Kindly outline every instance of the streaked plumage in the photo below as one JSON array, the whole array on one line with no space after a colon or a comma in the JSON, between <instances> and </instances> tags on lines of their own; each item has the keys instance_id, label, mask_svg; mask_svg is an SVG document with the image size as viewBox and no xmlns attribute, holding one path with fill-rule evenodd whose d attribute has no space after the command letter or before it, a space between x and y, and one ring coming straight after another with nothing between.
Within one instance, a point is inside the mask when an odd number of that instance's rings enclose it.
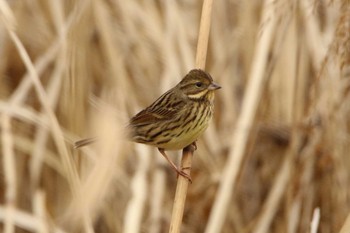
<instances>
[{"instance_id":1,"label":"streaked plumage","mask_svg":"<svg viewBox=\"0 0 350 233\"><path fill-rule=\"evenodd\" d=\"M129 135L131 140L136 142L154 146L158 148L162 155L166 158L177 173L186 177L190 180L190 177L185 173L177 168L173 162L169 159L163 150L179 150L195 142L200 135L205 131L213 114L214 91L222 87L214 83L212 77L204 71L199 69L193 69L176 86L162 95L152 104L131 118L128 128ZM76 142L77 147L83 146L90 143L90 140Z\"/></svg>"},{"instance_id":2,"label":"streaked plumage","mask_svg":"<svg viewBox=\"0 0 350 233\"><path fill-rule=\"evenodd\" d=\"M207 73L201 70L193 70L187 74L181 82L158 98L154 103L131 118L129 128L131 132L131 137L133 141L146 144L151 145L168 150L178 150L183 148L195 141L204 131L207 127L213 113L214 90L220 88L217 84L213 83L211 76Z\"/></svg>"}]
</instances>

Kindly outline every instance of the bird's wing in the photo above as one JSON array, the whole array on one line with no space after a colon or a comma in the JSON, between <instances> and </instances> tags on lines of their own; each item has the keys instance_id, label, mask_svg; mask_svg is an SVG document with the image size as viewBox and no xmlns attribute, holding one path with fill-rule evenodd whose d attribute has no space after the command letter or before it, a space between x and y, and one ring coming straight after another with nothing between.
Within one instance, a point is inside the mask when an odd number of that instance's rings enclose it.
<instances>
[{"instance_id":1,"label":"bird's wing","mask_svg":"<svg viewBox=\"0 0 350 233\"><path fill-rule=\"evenodd\" d=\"M130 121L130 125L138 126L150 124L157 122L162 121L168 120L172 118L176 115L178 114L180 109L176 108L172 108L168 109L159 107L161 108L153 109L147 108L143 110L133 117Z\"/></svg>"},{"instance_id":2,"label":"bird's wing","mask_svg":"<svg viewBox=\"0 0 350 233\"><path fill-rule=\"evenodd\" d=\"M133 117L132 117L130 121L130 125L134 126L138 126L150 124L157 122L164 121L174 118L176 115L180 113L183 108L185 104L185 102L180 100L181 99L173 98L172 97L172 101L166 101L170 103L166 103L162 101L162 100L164 96L169 93L166 93L163 95L150 106L147 108L141 111Z\"/></svg>"}]
</instances>

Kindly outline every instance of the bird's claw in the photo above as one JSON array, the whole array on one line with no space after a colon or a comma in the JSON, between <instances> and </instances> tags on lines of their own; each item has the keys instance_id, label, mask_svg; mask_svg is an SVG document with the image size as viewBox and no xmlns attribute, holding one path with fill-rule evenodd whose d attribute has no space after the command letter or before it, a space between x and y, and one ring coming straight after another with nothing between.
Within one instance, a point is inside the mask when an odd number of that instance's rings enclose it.
<instances>
[{"instance_id":1,"label":"bird's claw","mask_svg":"<svg viewBox=\"0 0 350 233\"><path fill-rule=\"evenodd\" d=\"M194 141L191 145L193 146L194 150L194 151L198 149L197 148L196 141Z\"/></svg>"},{"instance_id":2,"label":"bird's claw","mask_svg":"<svg viewBox=\"0 0 350 233\"><path fill-rule=\"evenodd\" d=\"M178 169L176 170L178 174L179 175L185 178L192 184L192 180L191 176L183 171L185 169L189 169L189 167L185 168L180 169L182 170Z\"/></svg>"}]
</instances>

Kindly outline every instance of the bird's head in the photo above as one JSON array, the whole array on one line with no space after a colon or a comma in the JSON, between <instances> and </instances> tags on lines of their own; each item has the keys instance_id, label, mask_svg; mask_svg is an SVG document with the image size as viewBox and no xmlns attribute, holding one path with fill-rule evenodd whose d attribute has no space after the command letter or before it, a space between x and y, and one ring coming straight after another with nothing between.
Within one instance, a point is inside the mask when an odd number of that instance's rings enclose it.
<instances>
[{"instance_id":1,"label":"bird's head","mask_svg":"<svg viewBox=\"0 0 350 233\"><path fill-rule=\"evenodd\" d=\"M221 88L221 86L213 82L213 80L211 76L206 72L202 70L198 69L193 69L186 75L178 85L179 89L190 99L195 100L203 99L204 98L209 94L216 90Z\"/></svg>"}]
</instances>

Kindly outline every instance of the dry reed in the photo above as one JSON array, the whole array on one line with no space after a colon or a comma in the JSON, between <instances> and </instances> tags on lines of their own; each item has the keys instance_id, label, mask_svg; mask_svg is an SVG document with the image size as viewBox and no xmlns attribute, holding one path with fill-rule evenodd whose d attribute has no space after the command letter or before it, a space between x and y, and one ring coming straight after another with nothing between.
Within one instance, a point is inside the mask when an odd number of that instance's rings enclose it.
<instances>
[{"instance_id":1,"label":"dry reed","mask_svg":"<svg viewBox=\"0 0 350 233\"><path fill-rule=\"evenodd\" d=\"M123 141L122 130L129 117L152 102L156 97L179 81L183 75L196 66L194 62L202 1L112 1L90 0L64 1L10 1L0 0L0 232L166 232L169 227L177 177L154 149ZM214 119L209 129L199 140L191 172L193 183L188 191L181 232L228 232L291 233L302 232L341 233L350 232L350 159L348 155L350 130L349 118L350 110L349 89L350 67L350 5L347 0L329 1L230 1L216 0L213 4L212 21L206 69L223 88L218 92ZM104 138L100 144L79 151L72 148L72 141L97 134ZM180 158L179 153L169 153L176 158Z\"/></svg>"}]
</instances>

